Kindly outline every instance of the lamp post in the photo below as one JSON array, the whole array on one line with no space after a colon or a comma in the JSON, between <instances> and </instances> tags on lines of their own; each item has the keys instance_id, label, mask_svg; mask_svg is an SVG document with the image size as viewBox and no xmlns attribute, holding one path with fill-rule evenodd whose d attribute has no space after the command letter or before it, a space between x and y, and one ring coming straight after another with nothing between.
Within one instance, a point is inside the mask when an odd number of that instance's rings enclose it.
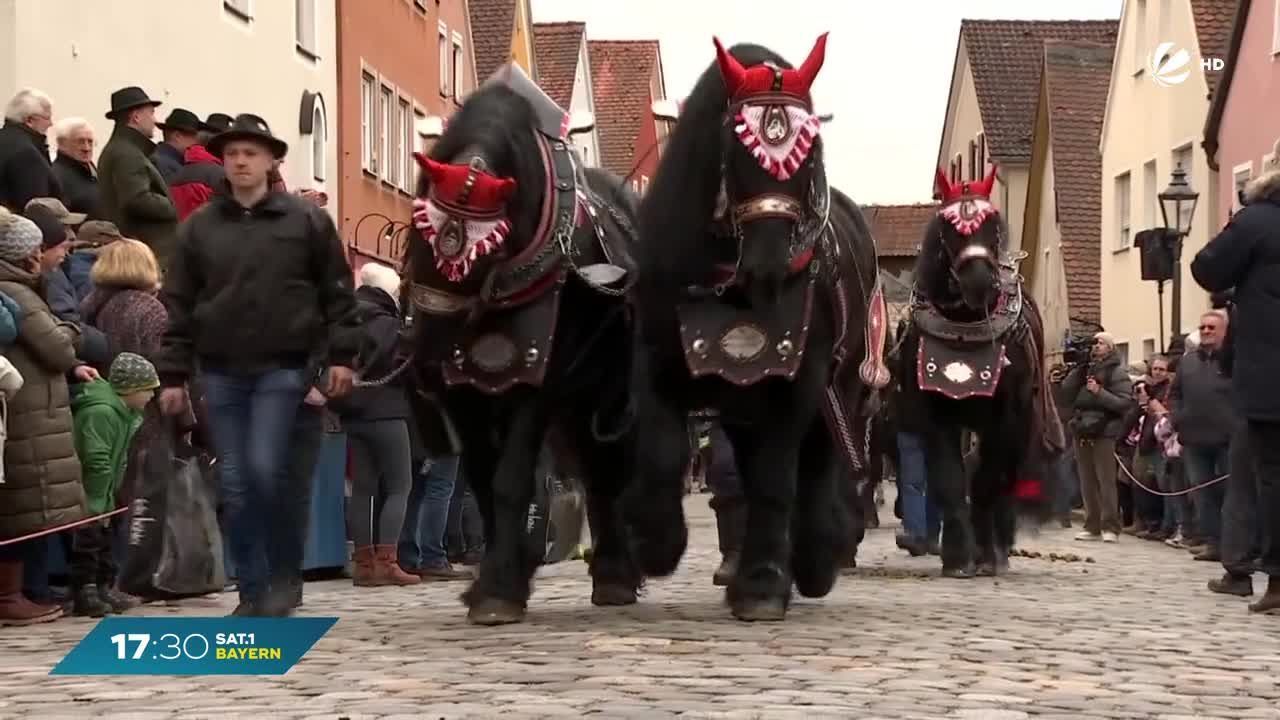
<instances>
[{"instance_id":1,"label":"lamp post","mask_svg":"<svg viewBox=\"0 0 1280 720\"><path fill-rule=\"evenodd\" d=\"M1170 250L1173 262L1171 329L1174 336L1181 336L1181 303L1182 273L1180 263L1183 241L1190 232L1199 195L1188 183L1182 165L1178 163L1172 173L1170 185L1158 195L1163 222L1166 233L1166 242L1172 243Z\"/></svg>"}]
</instances>

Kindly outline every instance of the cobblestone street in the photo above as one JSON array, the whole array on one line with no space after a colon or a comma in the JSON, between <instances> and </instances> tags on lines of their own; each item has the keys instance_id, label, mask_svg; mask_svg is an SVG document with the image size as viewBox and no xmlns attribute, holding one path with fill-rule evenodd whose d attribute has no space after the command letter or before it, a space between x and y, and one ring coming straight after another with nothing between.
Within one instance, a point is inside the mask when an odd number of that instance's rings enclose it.
<instances>
[{"instance_id":1,"label":"cobblestone street","mask_svg":"<svg viewBox=\"0 0 1280 720\"><path fill-rule=\"evenodd\" d=\"M797 600L786 623L748 625L731 620L709 578L718 558L706 495L687 501L694 529L691 550L676 577L650 583L640 605L622 610L592 608L584 564L569 561L541 573L526 624L493 629L468 626L457 598L461 584L435 584L403 589L353 589L349 580L307 584L304 615L337 615L341 620L289 674L279 677L50 677L47 672L92 626L92 620L69 619L31 629L0 629L0 718L168 719L283 718L623 717L780 718L842 717L1015 719L1020 718L1280 718L1280 618L1248 616L1243 599L1211 595L1203 587L1221 568L1189 559L1184 552L1126 537L1119 545L1073 544L1070 530L1049 529L1021 546L1043 558L1013 558L1013 574L1001 579L939 580L937 558L912 559L893 547L893 528L872 531L861 553L861 570L843 577L832 595L821 601ZM142 610L144 614L225 614L235 605L232 594ZM1092 557L1096 562L1052 560L1050 552Z\"/></svg>"}]
</instances>

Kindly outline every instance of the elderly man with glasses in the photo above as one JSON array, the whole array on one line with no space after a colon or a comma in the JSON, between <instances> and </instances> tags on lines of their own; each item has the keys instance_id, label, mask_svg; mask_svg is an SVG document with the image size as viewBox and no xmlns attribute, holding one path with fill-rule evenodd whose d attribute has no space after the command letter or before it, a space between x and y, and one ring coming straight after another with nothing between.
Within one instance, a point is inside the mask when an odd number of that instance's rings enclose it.
<instances>
[{"instance_id":1,"label":"elderly man with glasses","mask_svg":"<svg viewBox=\"0 0 1280 720\"><path fill-rule=\"evenodd\" d=\"M23 89L9 100L4 109L4 124L0 131L0 204L15 213L21 213L31 199L37 197L61 197L61 189L52 171L50 153L46 136L52 124L52 104L47 95L35 89Z\"/></svg>"},{"instance_id":2,"label":"elderly man with glasses","mask_svg":"<svg viewBox=\"0 0 1280 720\"><path fill-rule=\"evenodd\" d=\"M102 215L99 205L98 175L94 157L96 138L92 125L82 117L60 119L52 128L56 144L56 156L53 162L53 173L61 188L63 201L70 212L84 214L90 219L100 219Z\"/></svg>"}]
</instances>

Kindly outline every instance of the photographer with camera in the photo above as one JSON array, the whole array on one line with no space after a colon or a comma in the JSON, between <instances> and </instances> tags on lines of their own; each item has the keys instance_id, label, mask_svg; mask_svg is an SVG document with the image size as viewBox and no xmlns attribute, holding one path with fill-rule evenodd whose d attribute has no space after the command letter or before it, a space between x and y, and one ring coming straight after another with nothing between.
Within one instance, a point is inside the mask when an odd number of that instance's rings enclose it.
<instances>
[{"instance_id":1,"label":"photographer with camera","mask_svg":"<svg viewBox=\"0 0 1280 720\"><path fill-rule=\"evenodd\" d=\"M1060 385L1063 396L1071 399L1072 415L1069 425L1075 444L1077 466L1086 513L1084 531L1074 536L1076 540L1118 542L1121 526L1116 482L1117 464L1115 457L1117 439L1124 433L1125 419L1133 403L1130 379L1116 350L1114 337L1104 332L1095 333L1089 362L1070 371Z\"/></svg>"},{"instance_id":2,"label":"photographer with camera","mask_svg":"<svg viewBox=\"0 0 1280 720\"><path fill-rule=\"evenodd\" d=\"M1231 490L1254 491L1261 541L1259 569L1270 577L1266 594L1248 609L1255 612L1280 612L1280 386L1274 378L1280 356L1280 268L1280 160L1273 160L1265 173L1245 187L1246 204L1196 256L1191 265L1192 275L1205 290L1220 293L1235 288L1233 320L1234 352L1230 352L1224 367L1230 375L1236 408L1247 422L1247 438L1252 457L1253 482L1242 488L1243 477L1237 478Z\"/></svg>"}]
</instances>

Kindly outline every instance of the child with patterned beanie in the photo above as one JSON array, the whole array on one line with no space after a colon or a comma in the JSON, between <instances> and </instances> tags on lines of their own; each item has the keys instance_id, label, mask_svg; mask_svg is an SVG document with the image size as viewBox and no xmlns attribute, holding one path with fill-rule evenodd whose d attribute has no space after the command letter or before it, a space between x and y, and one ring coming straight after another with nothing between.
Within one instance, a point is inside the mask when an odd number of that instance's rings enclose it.
<instances>
[{"instance_id":1,"label":"child with patterned beanie","mask_svg":"<svg viewBox=\"0 0 1280 720\"><path fill-rule=\"evenodd\" d=\"M119 354L111 364L107 380L100 379L84 384L73 401L75 449L81 462L83 483L90 516L114 510L116 492L124 477L130 444L143 419L142 411L151 400L160 384L155 367L140 355L126 352ZM121 613L137 602L113 588L116 570L111 558L109 520L100 520L77 527L73 534L70 567L74 614L100 618L108 612Z\"/></svg>"}]
</instances>

